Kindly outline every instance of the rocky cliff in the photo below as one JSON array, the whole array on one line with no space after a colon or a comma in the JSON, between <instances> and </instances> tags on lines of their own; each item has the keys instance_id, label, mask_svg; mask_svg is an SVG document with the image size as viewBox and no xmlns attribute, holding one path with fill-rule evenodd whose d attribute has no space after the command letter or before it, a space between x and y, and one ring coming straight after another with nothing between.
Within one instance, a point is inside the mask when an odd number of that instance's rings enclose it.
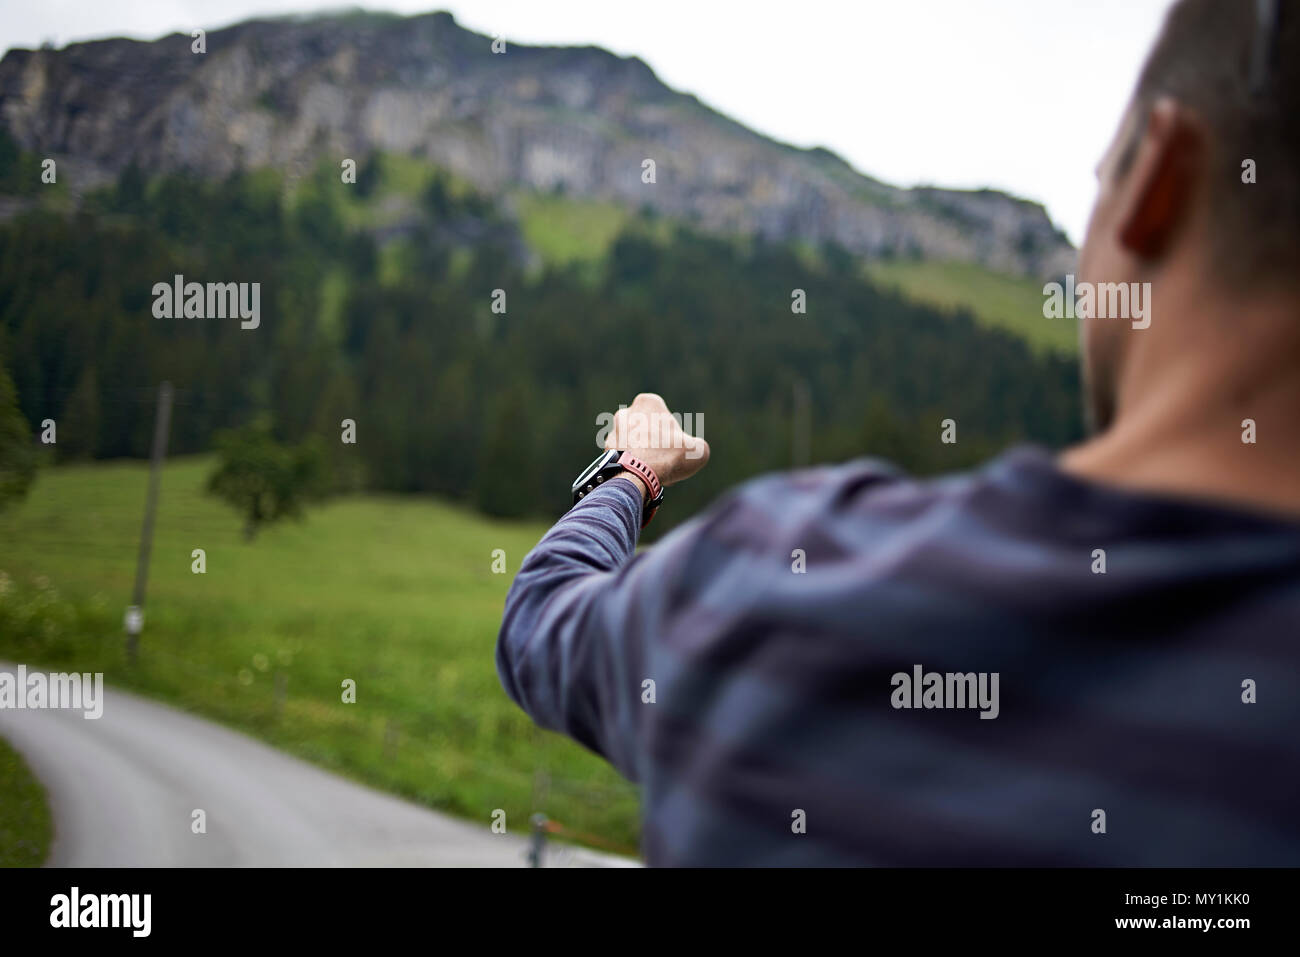
<instances>
[{"instance_id":1,"label":"rocky cliff","mask_svg":"<svg viewBox=\"0 0 1300 957\"><path fill-rule=\"evenodd\" d=\"M646 63L591 47L530 47L508 43L505 53L493 53L492 39L463 29L445 12L413 17L357 14L251 21L206 34L206 53L192 53L190 36L173 35L151 42L116 39L74 44L59 50L10 50L0 62L0 121L23 148L59 161L62 181L84 186L102 182L133 161L147 170L180 170L218 177L242 167L273 166L297 176L324 159L361 158L375 148L420 157L448 168L494 194L523 187L609 200L691 220L703 228L814 242L832 239L864 257L909 255L977 263L999 271L1038 278L1068 271L1075 252L1038 205L994 191L899 189L862 175L827 150L798 150L757 134L660 82ZM655 162L655 183L642 181L647 158Z\"/></svg>"}]
</instances>

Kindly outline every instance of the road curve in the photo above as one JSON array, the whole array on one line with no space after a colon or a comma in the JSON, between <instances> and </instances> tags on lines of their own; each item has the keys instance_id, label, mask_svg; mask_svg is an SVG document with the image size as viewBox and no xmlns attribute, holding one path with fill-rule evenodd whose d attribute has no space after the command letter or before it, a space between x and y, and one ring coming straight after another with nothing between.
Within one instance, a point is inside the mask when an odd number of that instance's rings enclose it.
<instances>
[{"instance_id":1,"label":"road curve","mask_svg":"<svg viewBox=\"0 0 1300 957\"><path fill-rule=\"evenodd\" d=\"M117 689L105 688L103 717L87 721L80 711L0 709L0 734L21 753L48 793L56 832L47 865L84 867L177 866L526 866L527 821L506 821L511 833L499 834L346 780L219 725ZM547 855L548 866L628 866L636 861L552 844ZM206 834L191 833L193 810L206 811ZM0 662L0 671L14 672L14 666Z\"/></svg>"}]
</instances>

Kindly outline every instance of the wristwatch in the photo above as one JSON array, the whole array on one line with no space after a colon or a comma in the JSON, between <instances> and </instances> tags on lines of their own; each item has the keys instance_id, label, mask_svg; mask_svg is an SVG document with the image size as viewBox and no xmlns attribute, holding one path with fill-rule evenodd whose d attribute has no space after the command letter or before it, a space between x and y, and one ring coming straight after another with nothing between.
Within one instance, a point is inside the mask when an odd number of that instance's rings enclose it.
<instances>
[{"instance_id":1,"label":"wristwatch","mask_svg":"<svg viewBox=\"0 0 1300 957\"><path fill-rule=\"evenodd\" d=\"M595 459L578 477L572 485L573 501L574 505L599 485L626 470L634 473L646 484L650 499L644 503L642 529L647 526L663 501L664 490L656 474L649 466L626 451L618 450L607 450Z\"/></svg>"}]
</instances>

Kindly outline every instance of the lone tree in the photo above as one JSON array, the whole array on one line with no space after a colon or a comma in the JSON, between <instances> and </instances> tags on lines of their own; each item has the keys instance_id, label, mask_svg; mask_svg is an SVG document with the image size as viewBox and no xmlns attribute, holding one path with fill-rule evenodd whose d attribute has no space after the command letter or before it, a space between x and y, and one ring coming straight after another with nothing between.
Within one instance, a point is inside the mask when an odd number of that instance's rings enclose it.
<instances>
[{"instance_id":1,"label":"lone tree","mask_svg":"<svg viewBox=\"0 0 1300 957\"><path fill-rule=\"evenodd\" d=\"M304 503L324 497L323 456L318 443L312 441L292 448L276 442L268 425L258 423L243 428L219 433L214 442L219 454L219 465L208 481L208 491L234 506L245 518L244 538L251 541L262 526L286 517L302 518Z\"/></svg>"},{"instance_id":2,"label":"lone tree","mask_svg":"<svg viewBox=\"0 0 1300 957\"><path fill-rule=\"evenodd\" d=\"M32 481L36 468L36 450L32 442L29 425L18 407L15 388L4 368L0 365L0 511L10 502L24 497Z\"/></svg>"}]
</instances>

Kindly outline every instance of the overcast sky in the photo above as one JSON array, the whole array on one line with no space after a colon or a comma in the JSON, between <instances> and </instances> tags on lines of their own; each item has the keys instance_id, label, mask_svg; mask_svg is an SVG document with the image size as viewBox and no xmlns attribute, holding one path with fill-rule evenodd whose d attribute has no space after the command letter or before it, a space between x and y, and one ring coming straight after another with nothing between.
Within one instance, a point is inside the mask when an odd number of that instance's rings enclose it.
<instances>
[{"instance_id":1,"label":"overcast sky","mask_svg":"<svg viewBox=\"0 0 1300 957\"><path fill-rule=\"evenodd\" d=\"M925 184L959 188L993 186L1040 202L1077 245L1085 228L1096 184L1093 173L1171 0L672 0L375 0L363 7L408 12L449 9L463 26L523 43L597 45L646 60L662 80L767 135L801 146L826 146L866 174L902 186ZM332 8L339 4L291 0L0 0L0 48L34 47L47 40L57 44L116 35L150 39L176 31L223 26L256 15Z\"/></svg>"}]
</instances>

